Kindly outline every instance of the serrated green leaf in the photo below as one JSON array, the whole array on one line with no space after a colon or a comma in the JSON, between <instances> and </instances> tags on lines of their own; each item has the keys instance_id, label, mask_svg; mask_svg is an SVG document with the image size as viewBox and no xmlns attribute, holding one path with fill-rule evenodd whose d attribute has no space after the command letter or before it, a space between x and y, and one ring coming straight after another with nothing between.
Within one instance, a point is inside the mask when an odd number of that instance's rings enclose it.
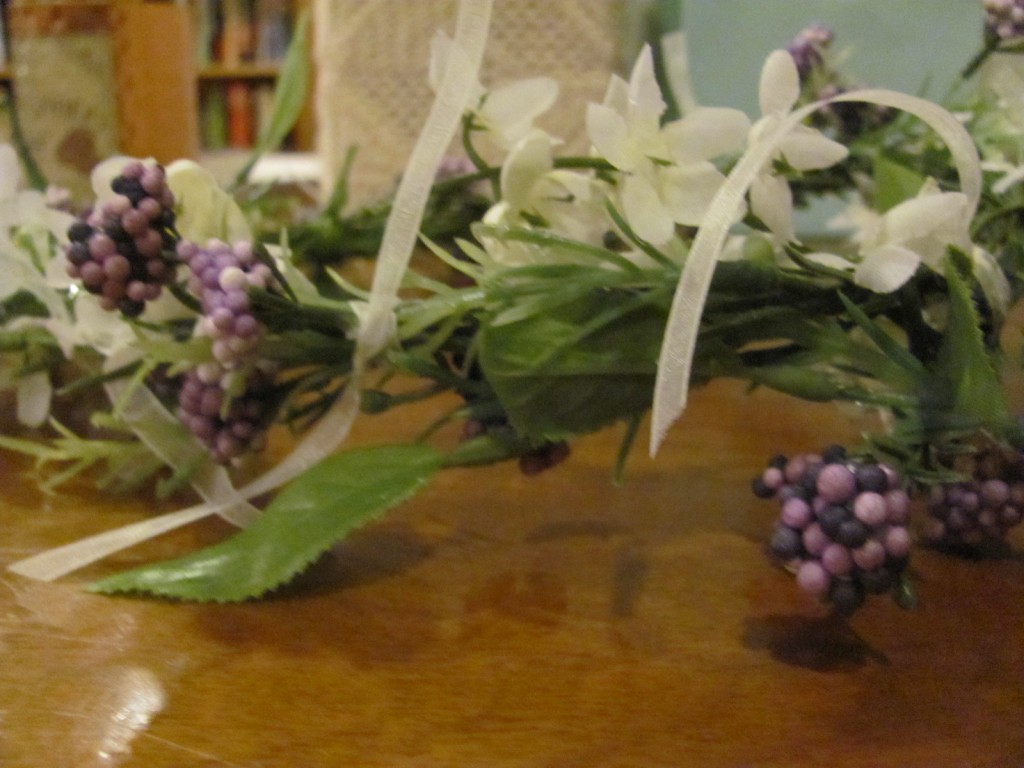
<instances>
[{"instance_id":1,"label":"serrated green leaf","mask_svg":"<svg viewBox=\"0 0 1024 768\"><path fill-rule=\"evenodd\" d=\"M942 345L937 361L936 372L947 388L948 410L954 415L976 419L977 425L999 433L1003 432L1012 421L1010 410L991 355L985 345L977 312L968 282L960 273L953 260L946 261L946 278L949 290L950 312Z\"/></svg>"},{"instance_id":2,"label":"serrated green leaf","mask_svg":"<svg viewBox=\"0 0 1024 768\"><path fill-rule=\"evenodd\" d=\"M197 601L236 602L261 596L288 581L347 534L413 495L433 477L443 464L442 453L425 444L406 444L368 447L330 456L295 479L276 497L252 525L220 543L181 558L142 567L101 580L90 587L92 591L104 593L136 592Z\"/></svg>"}]
</instances>

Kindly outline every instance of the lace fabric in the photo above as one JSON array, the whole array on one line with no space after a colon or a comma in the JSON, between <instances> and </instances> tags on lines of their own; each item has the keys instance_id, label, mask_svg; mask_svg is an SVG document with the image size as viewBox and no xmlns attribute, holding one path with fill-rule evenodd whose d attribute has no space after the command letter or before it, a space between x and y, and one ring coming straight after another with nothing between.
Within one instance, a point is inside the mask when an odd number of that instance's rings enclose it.
<instances>
[{"instance_id":1,"label":"lace fabric","mask_svg":"<svg viewBox=\"0 0 1024 768\"><path fill-rule=\"evenodd\" d=\"M412 2L408 0L321 0L316 5L316 101L319 132L318 151L323 163L328 190L340 171L349 146L358 147L350 194L354 203L370 202L391 192L427 114L432 95L426 78L431 38L438 28L451 33L456 6L455 0ZM639 4L615 0L519 0L496 3L482 76L484 85L497 85L520 78L547 75L560 82L561 94L556 106L537 123L566 142L567 150L587 152L583 117L587 101L601 101L610 72L618 67L631 38L631 21ZM457 140L452 153L460 153Z\"/></svg>"}]
</instances>

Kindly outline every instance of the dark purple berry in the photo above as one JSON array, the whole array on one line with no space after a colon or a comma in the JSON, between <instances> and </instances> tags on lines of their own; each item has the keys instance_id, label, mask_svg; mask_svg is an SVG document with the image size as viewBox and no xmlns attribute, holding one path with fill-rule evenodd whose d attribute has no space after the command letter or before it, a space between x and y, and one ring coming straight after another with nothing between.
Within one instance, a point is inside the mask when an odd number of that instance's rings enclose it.
<instances>
[{"instance_id":1,"label":"dark purple berry","mask_svg":"<svg viewBox=\"0 0 1024 768\"><path fill-rule=\"evenodd\" d=\"M889 479L883 468L876 464L864 464L857 468L855 475L857 488L862 491L872 491L878 493L883 493L888 490Z\"/></svg>"},{"instance_id":2,"label":"dark purple berry","mask_svg":"<svg viewBox=\"0 0 1024 768\"><path fill-rule=\"evenodd\" d=\"M754 478L751 484L752 491L757 498L768 499L775 495L776 489L769 486L761 476Z\"/></svg>"},{"instance_id":3,"label":"dark purple berry","mask_svg":"<svg viewBox=\"0 0 1024 768\"><path fill-rule=\"evenodd\" d=\"M770 549L775 556L783 560L790 560L799 556L803 551L802 536L800 531L785 525L778 525L775 530L770 543Z\"/></svg>"},{"instance_id":4,"label":"dark purple berry","mask_svg":"<svg viewBox=\"0 0 1024 768\"><path fill-rule=\"evenodd\" d=\"M77 221L69 226L67 234L70 241L74 243L85 243L93 232L93 227L83 221Z\"/></svg>"},{"instance_id":5,"label":"dark purple berry","mask_svg":"<svg viewBox=\"0 0 1024 768\"><path fill-rule=\"evenodd\" d=\"M91 257L88 246L83 242L75 241L67 248L67 257L69 262L74 265L79 267L90 261Z\"/></svg>"},{"instance_id":6,"label":"dark purple berry","mask_svg":"<svg viewBox=\"0 0 1024 768\"><path fill-rule=\"evenodd\" d=\"M822 461L827 464L837 463L846 461L847 451L843 445L834 444L825 448L821 453Z\"/></svg>"},{"instance_id":7,"label":"dark purple berry","mask_svg":"<svg viewBox=\"0 0 1024 768\"><path fill-rule=\"evenodd\" d=\"M837 540L843 523L853 519L850 510L845 506L834 504L828 504L818 515L818 521L821 526L823 531L831 538Z\"/></svg>"},{"instance_id":8,"label":"dark purple berry","mask_svg":"<svg viewBox=\"0 0 1024 768\"><path fill-rule=\"evenodd\" d=\"M123 298L117 301L117 308L127 317L138 317L143 311L145 306L143 302L134 300L127 298Z\"/></svg>"},{"instance_id":9,"label":"dark purple berry","mask_svg":"<svg viewBox=\"0 0 1024 768\"><path fill-rule=\"evenodd\" d=\"M837 612L844 615L852 614L863 604L865 597L865 590L860 584L852 580L842 579L835 579L832 584L829 593L829 597Z\"/></svg>"},{"instance_id":10,"label":"dark purple berry","mask_svg":"<svg viewBox=\"0 0 1024 768\"><path fill-rule=\"evenodd\" d=\"M853 549L859 547L867 541L868 537L868 530L866 526L858 520L852 517L842 521L838 527L837 534L835 537L838 542L849 548Z\"/></svg>"},{"instance_id":11,"label":"dark purple berry","mask_svg":"<svg viewBox=\"0 0 1024 768\"><path fill-rule=\"evenodd\" d=\"M861 583L868 594L882 594L891 589L894 583L893 572L888 568L884 566L875 569L861 572L859 578Z\"/></svg>"}]
</instances>

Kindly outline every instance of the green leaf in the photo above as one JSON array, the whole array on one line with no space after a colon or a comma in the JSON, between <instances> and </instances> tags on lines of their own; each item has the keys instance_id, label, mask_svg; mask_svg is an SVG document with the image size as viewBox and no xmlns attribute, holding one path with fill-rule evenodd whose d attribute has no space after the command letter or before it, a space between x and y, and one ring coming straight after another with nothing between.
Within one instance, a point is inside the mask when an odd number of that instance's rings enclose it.
<instances>
[{"instance_id":1,"label":"green leaf","mask_svg":"<svg viewBox=\"0 0 1024 768\"><path fill-rule=\"evenodd\" d=\"M876 192L875 206L879 212L884 213L900 203L917 195L925 180L918 172L883 155L879 155L874 162L874 184Z\"/></svg>"},{"instance_id":2,"label":"green leaf","mask_svg":"<svg viewBox=\"0 0 1024 768\"><path fill-rule=\"evenodd\" d=\"M936 365L938 377L946 384L945 402L939 402L939 408L945 407L954 414L977 420L977 426L986 428L998 433L1004 432L1012 423L1013 419L991 355L986 347L980 326L980 321L967 279L959 272L954 259L947 259L945 272L949 290L950 312L944 337Z\"/></svg>"},{"instance_id":3,"label":"green leaf","mask_svg":"<svg viewBox=\"0 0 1024 768\"><path fill-rule=\"evenodd\" d=\"M505 410L511 423L520 433L535 441L556 440L596 430L618 419L629 418L649 408L666 309L647 298L624 291L601 291L515 322L487 325L481 330L480 362L486 378Z\"/></svg>"},{"instance_id":4,"label":"green leaf","mask_svg":"<svg viewBox=\"0 0 1024 768\"><path fill-rule=\"evenodd\" d=\"M923 381L926 372L922 363L908 350L891 337L874 321L844 294L840 292L839 297L851 318L872 342L896 365L907 373L916 381Z\"/></svg>"},{"instance_id":5,"label":"green leaf","mask_svg":"<svg viewBox=\"0 0 1024 768\"><path fill-rule=\"evenodd\" d=\"M293 36L285 56L275 88L269 119L260 132L249 159L236 177L236 183L243 183L262 154L273 150L283 142L297 121L305 105L310 81L310 55L308 38L309 12L304 10L298 17Z\"/></svg>"},{"instance_id":6,"label":"green leaf","mask_svg":"<svg viewBox=\"0 0 1024 768\"><path fill-rule=\"evenodd\" d=\"M249 527L218 544L178 559L146 566L101 580L90 587L94 591L104 593L138 592L197 601L235 602L258 597L290 580L316 558L357 527L373 519L413 495L433 477L443 464L443 454L423 443L362 448L331 456L293 480L268 506L262 515Z\"/></svg>"}]
</instances>

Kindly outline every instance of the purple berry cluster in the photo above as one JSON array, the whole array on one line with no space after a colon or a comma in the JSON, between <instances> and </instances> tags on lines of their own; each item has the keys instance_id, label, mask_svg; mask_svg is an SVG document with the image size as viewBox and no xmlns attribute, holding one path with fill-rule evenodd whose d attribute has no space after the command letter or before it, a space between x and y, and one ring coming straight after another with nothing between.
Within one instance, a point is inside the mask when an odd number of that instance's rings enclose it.
<instances>
[{"instance_id":1,"label":"purple berry cluster","mask_svg":"<svg viewBox=\"0 0 1024 768\"><path fill-rule=\"evenodd\" d=\"M1024 2L1020 0L984 0L985 22L985 30L988 35L999 40L1009 40L1024 36Z\"/></svg>"},{"instance_id":2,"label":"purple berry cluster","mask_svg":"<svg viewBox=\"0 0 1024 768\"><path fill-rule=\"evenodd\" d=\"M1017 452L992 448L972 455L963 470L970 479L959 482L935 485L930 490L928 500L928 516L923 532L926 539L938 545L975 547L990 542L999 542L1004 540L1009 530L1021 522L1024 512L1024 456Z\"/></svg>"},{"instance_id":3,"label":"purple berry cluster","mask_svg":"<svg viewBox=\"0 0 1024 768\"><path fill-rule=\"evenodd\" d=\"M178 397L178 416L194 435L206 445L213 460L221 464L235 463L247 454L261 450L265 446L267 423L274 409L268 407L273 395L273 379L271 374L257 366L245 372L240 393L228 395L235 389L234 377L239 372L227 372L217 363L212 362L202 364L185 373Z\"/></svg>"},{"instance_id":4,"label":"purple berry cluster","mask_svg":"<svg viewBox=\"0 0 1024 768\"><path fill-rule=\"evenodd\" d=\"M270 268L257 259L251 243L242 241L231 245L219 240L210 240L203 248L184 240L178 243L177 255L191 269L188 284L189 291L199 299L203 314L199 331L213 339L213 358L227 369L251 360L265 334L265 329L253 314L248 291L252 288L267 289L274 287L274 279Z\"/></svg>"},{"instance_id":5,"label":"purple berry cluster","mask_svg":"<svg viewBox=\"0 0 1024 768\"><path fill-rule=\"evenodd\" d=\"M522 454L518 460L519 469L525 476L534 476L554 467L566 460L570 454L570 445L564 441L547 443L542 446Z\"/></svg>"},{"instance_id":6,"label":"purple berry cluster","mask_svg":"<svg viewBox=\"0 0 1024 768\"><path fill-rule=\"evenodd\" d=\"M567 441L548 442L533 448L519 455L518 460L519 469L525 476L534 476L553 468L567 459L572 451ZM462 439L466 440L478 437L488 433L503 431L511 433L512 428L504 418L492 420L469 419L463 424Z\"/></svg>"},{"instance_id":7,"label":"purple berry cluster","mask_svg":"<svg viewBox=\"0 0 1024 768\"><path fill-rule=\"evenodd\" d=\"M793 39L786 48L795 62L801 81L806 81L813 69L823 63L823 51L830 45L834 38L834 33L832 29L822 23L815 23L801 30Z\"/></svg>"},{"instance_id":8,"label":"purple berry cluster","mask_svg":"<svg viewBox=\"0 0 1024 768\"><path fill-rule=\"evenodd\" d=\"M72 278L79 279L86 290L97 295L104 309L135 317L142 313L147 302L155 300L161 295L163 287L172 283L176 273L173 195L167 185L163 168L157 165L146 165L139 161L130 161L110 184L115 195L90 214L86 220L75 222L68 230L69 244L66 250L67 272Z\"/></svg>"},{"instance_id":9,"label":"purple berry cluster","mask_svg":"<svg viewBox=\"0 0 1024 768\"><path fill-rule=\"evenodd\" d=\"M762 498L777 498L782 508L771 541L771 551L795 570L798 584L806 593L830 603L841 613L850 613L862 604L867 594L883 593L894 587L907 562L911 540L906 524L910 514L910 497L901 487L901 478L895 470L884 464L854 461L837 445L817 454L804 454L789 458L777 456L753 483L755 493Z\"/></svg>"},{"instance_id":10,"label":"purple berry cluster","mask_svg":"<svg viewBox=\"0 0 1024 768\"><path fill-rule=\"evenodd\" d=\"M249 293L252 288L273 289L274 279L269 267L258 260L250 243L241 241L232 245L212 239L203 247L184 240L177 245L177 256L189 266L188 288L199 300L203 314L196 332L212 339L212 360L186 373L178 399L178 416L208 448L215 461L226 464L237 461L247 453L260 450L265 442L265 432L274 411L273 365L260 359L259 346L267 331L253 314Z\"/></svg>"}]
</instances>

